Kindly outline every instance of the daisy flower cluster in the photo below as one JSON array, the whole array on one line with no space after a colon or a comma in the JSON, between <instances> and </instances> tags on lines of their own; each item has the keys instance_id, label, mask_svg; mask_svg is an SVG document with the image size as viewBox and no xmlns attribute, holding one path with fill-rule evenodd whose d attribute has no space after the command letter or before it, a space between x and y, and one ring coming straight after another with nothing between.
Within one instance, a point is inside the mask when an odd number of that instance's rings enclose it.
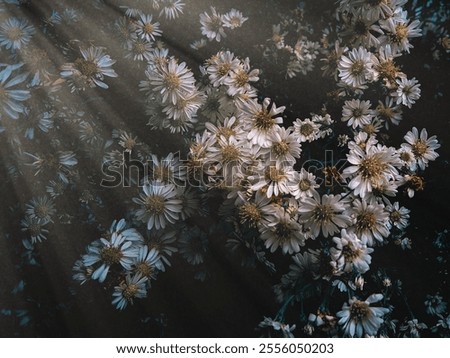
<instances>
[{"instance_id":1,"label":"daisy flower cluster","mask_svg":"<svg viewBox=\"0 0 450 358\"><path fill-rule=\"evenodd\" d=\"M0 169L6 179L0 188L7 204L6 236L19 237L20 255L18 267L39 266L41 250L53 243L79 251L71 262L73 282L95 284L110 295L111 304L120 311L148 295L160 273L189 266L185 273L202 282L214 276L217 253L250 269L260 268L278 280L272 289L279 309L272 318L264 314L258 328L264 335L290 337L301 335L338 337L391 336L418 337L425 331L448 337L450 324L447 299L441 287L424 298L425 321L418 320L406 303L407 317L395 310L406 301L401 280L380 264L380 257L406 254L418 245L408 230L412 214L406 203L426 187L426 170L439 156L440 143L435 135L417 124L404 127L406 119L423 92L419 80L403 72L402 59L413 54L413 42L428 30L406 12L407 0L341 0L322 13L318 21L305 21L315 5L302 3L295 10L280 14L280 22L269 28L270 38L252 49L267 61L260 61L230 42L229 30L243 31L253 18L234 8L223 14L213 6L206 10L180 0L117 0L84 4L66 0L44 7L38 19L21 10L25 1L0 1L0 127L2 162ZM302 103L300 73L305 80L318 73L327 87L315 110L297 110ZM432 244L444 268L449 247L447 232L441 232ZM273 94L268 76L276 71L284 84ZM200 28L203 38L194 42L189 29ZM448 49L448 34L440 31L440 46ZM206 49L186 55L185 49ZM287 317L298 317L288 325ZM399 141L393 128L402 133ZM90 284L77 290L90 290Z\"/></svg>"},{"instance_id":2,"label":"daisy flower cluster","mask_svg":"<svg viewBox=\"0 0 450 358\"><path fill-rule=\"evenodd\" d=\"M218 13L215 8L211 6L210 11L211 11L210 15L208 12L204 12L199 15L200 18L201 30L202 35L205 36L208 41L215 41L219 42L227 36L225 30L226 29L234 30L233 29L241 27L248 18L243 16L242 12L235 9L231 9L228 13L222 14ZM197 40L192 47L197 49L202 47L206 44L201 40Z\"/></svg>"}]
</instances>

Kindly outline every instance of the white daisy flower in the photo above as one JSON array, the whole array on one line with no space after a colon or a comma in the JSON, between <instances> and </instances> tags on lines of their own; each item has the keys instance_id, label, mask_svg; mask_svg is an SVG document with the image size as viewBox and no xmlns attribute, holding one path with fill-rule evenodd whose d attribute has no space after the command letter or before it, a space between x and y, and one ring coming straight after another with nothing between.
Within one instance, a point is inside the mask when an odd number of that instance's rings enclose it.
<instances>
[{"instance_id":1,"label":"white daisy flower","mask_svg":"<svg viewBox=\"0 0 450 358\"><path fill-rule=\"evenodd\" d=\"M306 227L311 228L311 233L315 238L319 236L320 232L326 237L334 234L342 228L346 228L351 222L350 217L344 212L346 209L346 203L342 201L340 195L330 195L324 194L321 198L318 193L314 193L312 198L304 198L301 202L298 210L300 216L299 221Z\"/></svg>"},{"instance_id":2,"label":"white daisy flower","mask_svg":"<svg viewBox=\"0 0 450 358\"><path fill-rule=\"evenodd\" d=\"M152 44L144 39L140 38L133 34L126 42L125 46L127 51L125 58L134 60L135 61L151 61L151 57L153 49Z\"/></svg>"},{"instance_id":3,"label":"white daisy flower","mask_svg":"<svg viewBox=\"0 0 450 358\"><path fill-rule=\"evenodd\" d=\"M162 6L163 6L161 11L159 14L160 18L164 13L166 19L171 20L177 18L178 18L179 15L183 13L183 9L185 5L181 0L163 0L162 2Z\"/></svg>"},{"instance_id":4,"label":"white daisy flower","mask_svg":"<svg viewBox=\"0 0 450 358\"><path fill-rule=\"evenodd\" d=\"M240 64L240 60L234 56L233 52L227 51L222 51L211 57L207 62L206 70L209 75L209 79L212 85L216 87L225 83L225 79L234 71L239 69Z\"/></svg>"},{"instance_id":5,"label":"white daisy flower","mask_svg":"<svg viewBox=\"0 0 450 358\"><path fill-rule=\"evenodd\" d=\"M297 221L293 220L289 214L282 211L280 211L275 217L267 226L262 228L261 234L260 238L264 241L266 248L272 252L276 251L279 246L284 254L292 254L300 252L300 247L305 245L305 238L302 234L301 226Z\"/></svg>"},{"instance_id":6,"label":"white daisy flower","mask_svg":"<svg viewBox=\"0 0 450 358\"><path fill-rule=\"evenodd\" d=\"M160 25L159 22L152 22L152 15L141 14L137 20L133 24L136 33L138 37L148 42L155 41L155 37L162 35L162 31L159 28Z\"/></svg>"},{"instance_id":7,"label":"white daisy flower","mask_svg":"<svg viewBox=\"0 0 450 358\"><path fill-rule=\"evenodd\" d=\"M31 217L27 215L20 223L21 225L21 230L28 233L28 234L31 239L31 243L34 244L37 242L41 242L47 239L47 235L50 231L44 226L50 223L46 219L41 219L37 216Z\"/></svg>"},{"instance_id":8,"label":"white daisy flower","mask_svg":"<svg viewBox=\"0 0 450 358\"><path fill-rule=\"evenodd\" d=\"M31 38L36 32L33 26L28 24L27 20L10 17L0 24L0 46L4 46L6 49L15 50L20 49L28 44Z\"/></svg>"},{"instance_id":9,"label":"white daisy flower","mask_svg":"<svg viewBox=\"0 0 450 358\"><path fill-rule=\"evenodd\" d=\"M292 165L295 164L295 158L300 158L301 146L297 139L296 133L292 133L292 127L287 129L283 127L274 127L274 130L269 134L270 138L271 146L266 150L269 150L269 160Z\"/></svg>"},{"instance_id":10,"label":"white daisy flower","mask_svg":"<svg viewBox=\"0 0 450 358\"><path fill-rule=\"evenodd\" d=\"M182 209L181 200L177 198L177 192L173 184L163 184L159 182L153 182L150 184L144 184L143 189L144 193L140 193L140 198L133 198L133 202L142 206L142 208L136 211L136 218L141 221L147 224L147 229L151 230L153 227L158 230L166 227L167 223L173 224L177 220Z\"/></svg>"},{"instance_id":11,"label":"white daisy flower","mask_svg":"<svg viewBox=\"0 0 450 358\"><path fill-rule=\"evenodd\" d=\"M172 104L176 104L178 100L181 100L188 93L195 91L195 81L193 74L187 66L185 62L178 64L176 59L172 58L166 63L161 63L161 65L147 71L146 74L150 82L150 84L154 86L153 91L159 92L162 96L162 102L165 103L169 100Z\"/></svg>"},{"instance_id":12,"label":"white daisy flower","mask_svg":"<svg viewBox=\"0 0 450 358\"><path fill-rule=\"evenodd\" d=\"M384 205L377 202L375 198L373 198L368 202L365 200L353 199L352 206L346 213L354 220L354 224L349 229L349 231L354 232L364 245L369 247L373 247L375 243L374 240L382 243L384 239L389 236L390 231L388 222L389 214L385 209Z\"/></svg>"},{"instance_id":13,"label":"white daisy flower","mask_svg":"<svg viewBox=\"0 0 450 358\"><path fill-rule=\"evenodd\" d=\"M222 36L224 39L226 36L223 26L224 26L224 18L222 14L217 13L215 8L211 7L212 14L210 15L206 12L200 14L200 21L202 34L206 36L210 41L215 40L220 42Z\"/></svg>"},{"instance_id":14,"label":"white daisy flower","mask_svg":"<svg viewBox=\"0 0 450 358\"><path fill-rule=\"evenodd\" d=\"M254 198L248 201L243 198L242 195L239 195L237 203L240 221L243 224L245 224L251 227L259 228L267 226L271 222L273 218L277 214L277 210L275 206L271 204L271 199L266 196L264 192L260 191L256 191Z\"/></svg>"},{"instance_id":15,"label":"white daisy flower","mask_svg":"<svg viewBox=\"0 0 450 358\"><path fill-rule=\"evenodd\" d=\"M398 149L398 152L399 158L403 166L407 168L411 171L415 172L417 168L417 161L413 152L411 148L406 147L402 147Z\"/></svg>"},{"instance_id":16,"label":"white daisy flower","mask_svg":"<svg viewBox=\"0 0 450 358\"><path fill-rule=\"evenodd\" d=\"M354 49L341 57L338 66L339 76L343 83L352 87L356 87L357 88L365 84L373 78L373 55L363 47L359 47L358 49Z\"/></svg>"},{"instance_id":17,"label":"white daisy flower","mask_svg":"<svg viewBox=\"0 0 450 358\"><path fill-rule=\"evenodd\" d=\"M377 48L380 44L380 40L374 34L382 33L379 26L375 20L366 19L364 15L363 16L356 14L348 19L351 20L348 22L346 30L342 32L341 36L346 37L350 37L350 41L353 46L360 46L370 48L374 47Z\"/></svg>"},{"instance_id":18,"label":"white daisy flower","mask_svg":"<svg viewBox=\"0 0 450 358\"><path fill-rule=\"evenodd\" d=\"M347 155L347 159L351 166L344 169L343 174L343 178L352 178L347 187L353 190L355 195L359 195L362 199L376 188L383 186L383 184L395 180L398 175L397 167L401 166L397 151L393 148L380 145L371 145L365 144L364 150L358 145L349 144L350 151Z\"/></svg>"},{"instance_id":19,"label":"white daisy flower","mask_svg":"<svg viewBox=\"0 0 450 358\"><path fill-rule=\"evenodd\" d=\"M399 202L392 204L388 201L385 209L389 214L389 227L391 228L394 226L400 230L404 230L408 225L409 227L410 210L404 207L400 207Z\"/></svg>"},{"instance_id":20,"label":"white daisy flower","mask_svg":"<svg viewBox=\"0 0 450 358\"><path fill-rule=\"evenodd\" d=\"M167 102L164 108L163 107L163 112L166 113L168 119L177 121L190 122L194 123L197 122L196 116L197 112L204 102L205 99L203 93L196 90L191 92L184 95L183 98L178 98L176 105L171 102Z\"/></svg>"},{"instance_id":21,"label":"white daisy flower","mask_svg":"<svg viewBox=\"0 0 450 358\"><path fill-rule=\"evenodd\" d=\"M159 253L155 248L149 249L148 245L144 245L140 247L136 257L135 258L133 264L133 269L135 273L140 275L149 279L156 279L157 274L161 269L162 265Z\"/></svg>"},{"instance_id":22,"label":"white daisy flower","mask_svg":"<svg viewBox=\"0 0 450 358\"><path fill-rule=\"evenodd\" d=\"M384 321L382 317L389 312L389 308L379 307L370 307L371 304L381 301L383 298L383 294L373 294L364 301L361 301L355 298L350 299L348 304L344 303L342 310L336 314L339 319L338 324L342 326L345 336L355 337L363 337L364 334L371 336L376 335L381 325Z\"/></svg>"},{"instance_id":23,"label":"white daisy flower","mask_svg":"<svg viewBox=\"0 0 450 358\"><path fill-rule=\"evenodd\" d=\"M395 12L395 16L380 21L381 28L387 31L387 35L379 37L381 42L390 44L394 53L405 51L409 53L409 49L413 47L409 40L410 38L419 37L423 34L420 28L420 20L415 20L408 24L409 20L405 18L407 16L406 12L400 9Z\"/></svg>"},{"instance_id":24,"label":"white daisy flower","mask_svg":"<svg viewBox=\"0 0 450 358\"><path fill-rule=\"evenodd\" d=\"M300 143L307 142L305 141L311 142L319 138L320 132L320 125L308 118L302 120L298 119L293 123L294 127L294 132L297 137L297 139Z\"/></svg>"},{"instance_id":25,"label":"white daisy flower","mask_svg":"<svg viewBox=\"0 0 450 358\"><path fill-rule=\"evenodd\" d=\"M285 106L277 107L269 98L265 98L262 104L260 104L254 99L250 99L246 101L238 101L239 113L239 118L242 122L244 131L248 133L247 137L252 143L264 148L270 147L271 143L271 132L283 122L283 118L279 115L285 110Z\"/></svg>"},{"instance_id":26,"label":"white daisy flower","mask_svg":"<svg viewBox=\"0 0 450 358\"><path fill-rule=\"evenodd\" d=\"M83 58L76 59L74 63L67 63L61 66L61 76L64 78L70 78L75 80L73 90L78 89L79 84L84 91L86 84L90 87L95 87L96 85L107 90L108 86L103 80L105 76L112 77L118 77L117 73L111 67L116 61L111 59L109 55L105 54L103 48L92 46L86 49L79 49Z\"/></svg>"},{"instance_id":27,"label":"white daisy flower","mask_svg":"<svg viewBox=\"0 0 450 358\"><path fill-rule=\"evenodd\" d=\"M355 234L344 229L341 229L341 237L334 237L333 240L337 247L331 247L330 252L333 266L339 271L350 272L357 271L360 275L366 272L370 269L371 258L370 254L374 251L373 248L369 248L361 242L361 241Z\"/></svg>"},{"instance_id":28,"label":"white daisy flower","mask_svg":"<svg viewBox=\"0 0 450 358\"><path fill-rule=\"evenodd\" d=\"M349 101L346 101L343 107L342 116L342 122L349 122L346 124L354 129L358 127L362 128L365 124L366 125L370 124L373 117L373 112L370 107L371 107L371 103L369 100L365 101L361 101L358 99L353 99Z\"/></svg>"},{"instance_id":29,"label":"white daisy flower","mask_svg":"<svg viewBox=\"0 0 450 358\"><path fill-rule=\"evenodd\" d=\"M302 168L300 172L295 172L293 182L289 187L291 196L292 194L295 199L302 199L308 197L312 197L317 194L316 188L321 187L315 182L316 177L313 174Z\"/></svg>"},{"instance_id":30,"label":"white daisy flower","mask_svg":"<svg viewBox=\"0 0 450 358\"><path fill-rule=\"evenodd\" d=\"M56 210L54 202L46 196L34 198L26 205L27 211L26 209L26 214L30 216L31 218L36 217L41 220L45 222L53 222L52 217L56 214Z\"/></svg>"},{"instance_id":31,"label":"white daisy flower","mask_svg":"<svg viewBox=\"0 0 450 358\"><path fill-rule=\"evenodd\" d=\"M86 253L82 258L83 264L86 266L93 266L100 262L100 266L95 269L92 274L92 279L100 282L104 282L106 278L111 266L115 265L119 265L127 270L131 270L132 263L138 252L133 243L135 240L133 236L130 237L115 230L109 239L102 238L89 245Z\"/></svg>"},{"instance_id":32,"label":"white daisy flower","mask_svg":"<svg viewBox=\"0 0 450 358\"><path fill-rule=\"evenodd\" d=\"M402 110L400 105L395 105L393 97L387 96L385 102L379 101L377 106L374 111L375 118L377 118L385 123L386 129L389 129L389 122L395 125L399 125L399 124L402 119Z\"/></svg>"},{"instance_id":33,"label":"white daisy flower","mask_svg":"<svg viewBox=\"0 0 450 358\"><path fill-rule=\"evenodd\" d=\"M434 161L440 155L434 151L441 147L435 135L429 138L428 137L427 129L423 128L420 133L420 137L417 127L413 127L412 130L407 133L404 138L408 142L401 145L401 146L412 151L419 167L423 171L428 165L429 161Z\"/></svg>"},{"instance_id":34,"label":"white daisy flower","mask_svg":"<svg viewBox=\"0 0 450 358\"><path fill-rule=\"evenodd\" d=\"M228 87L227 94L232 97L243 95L250 95L254 89L250 84L250 82L257 82L259 79L259 70L255 69L251 70L250 65L249 58L246 58L237 68L230 72L229 76L225 78L224 83Z\"/></svg>"},{"instance_id":35,"label":"white daisy flower","mask_svg":"<svg viewBox=\"0 0 450 358\"><path fill-rule=\"evenodd\" d=\"M243 14L239 11L235 9L231 9L229 12L223 15L223 26L226 27L233 29L239 27L241 27L244 22L248 20L248 18L243 16Z\"/></svg>"},{"instance_id":36,"label":"white daisy flower","mask_svg":"<svg viewBox=\"0 0 450 358\"><path fill-rule=\"evenodd\" d=\"M415 78L409 80L405 77L400 79L396 80L398 86L395 93L394 91L391 95L396 98L397 105L402 104L410 108L411 108L415 101L419 99L421 94L420 84L418 82Z\"/></svg>"},{"instance_id":37,"label":"white daisy flower","mask_svg":"<svg viewBox=\"0 0 450 358\"><path fill-rule=\"evenodd\" d=\"M178 157L173 154L175 153L169 153L167 156L160 159L154 154L151 155L151 165L149 166L150 172L150 176L144 180L146 184L150 182L156 181L164 183L172 183L174 184L182 182L186 180L186 168L182 164Z\"/></svg>"},{"instance_id":38,"label":"white daisy flower","mask_svg":"<svg viewBox=\"0 0 450 358\"><path fill-rule=\"evenodd\" d=\"M282 194L289 194L289 186L293 179L294 173L292 166L287 165L283 165L278 162L269 162L265 167L263 175L253 175L248 177L249 180L254 183L251 187L252 190L256 191L261 189L265 191L268 198Z\"/></svg>"},{"instance_id":39,"label":"white daisy flower","mask_svg":"<svg viewBox=\"0 0 450 358\"><path fill-rule=\"evenodd\" d=\"M392 5L390 0L356 0L351 4L359 9L361 13L366 19L374 21L387 18L393 15L393 10Z\"/></svg>"}]
</instances>

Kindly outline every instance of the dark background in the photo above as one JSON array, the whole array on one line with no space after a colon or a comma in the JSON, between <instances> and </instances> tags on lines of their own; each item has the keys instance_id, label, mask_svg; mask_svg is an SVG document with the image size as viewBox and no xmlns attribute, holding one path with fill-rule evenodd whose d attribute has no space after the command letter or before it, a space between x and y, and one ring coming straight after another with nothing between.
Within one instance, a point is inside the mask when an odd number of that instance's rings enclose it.
<instances>
[{"instance_id":1,"label":"dark background","mask_svg":"<svg viewBox=\"0 0 450 358\"><path fill-rule=\"evenodd\" d=\"M1 200L0 233L0 309L26 309L31 317L30 323L22 327L17 316L0 316L0 337L138 337L155 336L178 337L251 337L260 334L255 329L264 316L274 317L278 308L271 288L285 271L271 275L263 267L245 268L225 250L223 236L210 238L208 260L211 277L205 282L193 281L194 270L180 258L175 258L172 267L154 281L146 299L138 300L121 313L111 305L111 289L103 288L94 281L80 287L72 281L72 266L87 244L100 235L96 229L80 222L53 228L48 240L37 246L41 266L22 266L19 258L23 250L21 244L20 215L9 209L17 203L25 204L33 195L33 189L24 180L13 186L9 180L4 159L12 149L2 137L0 141L0 196ZM433 244L436 233L449 227L449 132L449 114L448 87L450 82L448 60L433 61L431 57L432 41L413 40L414 48L399 61L409 78L416 77L421 84L422 98L409 110L405 110L401 124L389 132L394 146L399 144L403 135L414 126L419 128L426 127L430 135L436 134L442 146L438 151L440 156L425 172L426 188L412 199L400 196L400 202L411 210L411 224L407 232L413 243L413 251L381 250L380 256L374 256L374 264L381 263L403 281L404 291L415 311L422 313L426 294L442 293L448 301L448 274L436 259L441 254ZM318 112L327 99L326 92L330 90L330 82L322 79L319 66L310 74L286 80L277 67L266 64L256 44L263 44L271 37L272 25L280 22L277 13L297 7L298 1L251 1L187 0L185 15L172 22L162 21L163 41L170 47L170 54L187 61L193 71L207 58L222 48L229 49L242 58L249 56L253 68L263 69L257 86L263 95L273 98L278 105L287 105L287 121L309 116L309 112ZM120 1L105 1L111 8L110 12L98 12L86 1L64 1L68 4L83 11L82 23L66 27L66 38L95 39L95 45L107 47L111 57L118 60L114 67L119 76L108 91L101 92L102 100L96 109L109 118L103 125L108 129L123 121L148 144L160 148L162 154L180 147L181 139L173 135L169 140L156 132L140 133L147 120L138 99L130 100L130 88L136 89L144 70L128 68L117 48L111 47L111 31L103 25L111 23L121 15L114 8ZM211 4L222 14L235 7L250 19L241 28L228 32L229 36L219 44L211 43L199 52L191 51L189 44L201 36L198 14L208 10ZM54 1L27 1L18 11L33 23L50 14ZM118 193L105 196L105 208L100 208L106 225L126 212ZM310 11L306 21L319 26L323 12L329 10L334 1L306 1ZM20 280L26 281L24 292L10 293ZM55 62L63 63L62 57L55 56Z\"/></svg>"}]
</instances>

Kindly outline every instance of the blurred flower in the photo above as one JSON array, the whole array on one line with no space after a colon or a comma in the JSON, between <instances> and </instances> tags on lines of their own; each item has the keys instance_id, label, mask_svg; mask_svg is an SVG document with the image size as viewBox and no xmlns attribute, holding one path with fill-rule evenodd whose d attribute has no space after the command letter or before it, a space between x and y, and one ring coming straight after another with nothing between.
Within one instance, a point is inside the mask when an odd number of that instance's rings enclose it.
<instances>
[{"instance_id":1,"label":"blurred flower","mask_svg":"<svg viewBox=\"0 0 450 358\"><path fill-rule=\"evenodd\" d=\"M16 86L24 82L27 77L27 73L24 73L11 78L13 71L22 66L20 65L16 65L12 66L8 66L0 72L0 120L4 112L10 117L14 119L19 119L19 114L24 113L25 107L22 102L30 98L30 90L25 90L13 89L12 87Z\"/></svg>"},{"instance_id":2,"label":"blurred flower","mask_svg":"<svg viewBox=\"0 0 450 358\"><path fill-rule=\"evenodd\" d=\"M162 32L159 28L159 22L152 22L152 15L147 15L141 14L137 20L137 21L133 22L133 26L135 30L137 35L142 39L148 42L155 41L155 36L161 36Z\"/></svg>"},{"instance_id":3,"label":"blurred flower","mask_svg":"<svg viewBox=\"0 0 450 358\"><path fill-rule=\"evenodd\" d=\"M50 222L44 219L40 219L38 216L31 217L27 215L21 222L22 231L27 232L31 239L32 244L35 244L36 242L40 242L47 239L46 235L50 232L44 227Z\"/></svg>"},{"instance_id":4,"label":"blurred flower","mask_svg":"<svg viewBox=\"0 0 450 358\"><path fill-rule=\"evenodd\" d=\"M235 9L231 9L229 12L223 15L223 26L233 29L239 27L243 26L242 25L248 18L244 17L242 13L239 11Z\"/></svg>"},{"instance_id":5,"label":"blurred flower","mask_svg":"<svg viewBox=\"0 0 450 358\"><path fill-rule=\"evenodd\" d=\"M283 338L294 338L292 331L296 328L296 324L291 326L283 323L272 319L268 317L264 317L263 321L259 323L259 327L262 328L271 328L282 333Z\"/></svg>"},{"instance_id":6,"label":"blurred flower","mask_svg":"<svg viewBox=\"0 0 450 358\"><path fill-rule=\"evenodd\" d=\"M5 47L7 49L14 50L21 49L25 45L27 45L31 38L35 33L35 29L31 24L30 26L26 20L12 17L5 20L5 21L0 24L0 45Z\"/></svg>"},{"instance_id":7,"label":"blurred flower","mask_svg":"<svg viewBox=\"0 0 450 358\"><path fill-rule=\"evenodd\" d=\"M223 28L224 24L224 16L216 12L216 9L213 7L211 7L211 12L212 12L211 16L206 12L200 14L200 21L202 34L206 36L210 41L213 40L220 42L221 37L226 37L226 35Z\"/></svg>"},{"instance_id":8,"label":"blurred flower","mask_svg":"<svg viewBox=\"0 0 450 358\"><path fill-rule=\"evenodd\" d=\"M418 338L420 337L420 331L421 331L428 328L426 324L420 322L419 323L417 319L412 319L400 326L400 331L403 332L403 337Z\"/></svg>"},{"instance_id":9,"label":"blurred flower","mask_svg":"<svg viewBox=\"0 0 450 358\"><path fill-rule=\"evenodd\" d=\"M445 313L447 306L447 302L443 301L443 297L439 295L427 295L425 301L426 313L435 316L440 316Z\"/></svg>"}]
</instances>

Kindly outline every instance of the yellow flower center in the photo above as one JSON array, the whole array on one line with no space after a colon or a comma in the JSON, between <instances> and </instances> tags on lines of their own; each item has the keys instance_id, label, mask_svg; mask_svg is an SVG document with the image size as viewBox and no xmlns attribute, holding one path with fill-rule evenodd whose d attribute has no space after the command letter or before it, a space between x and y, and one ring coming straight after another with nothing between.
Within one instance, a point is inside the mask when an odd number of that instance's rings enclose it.
<instances>
[{"instance_id":1,"label":"yellow flower center","mask_svg":"<svg viewBox=\"0 0 450 358\"><path fill-rule=\"evenodd\" d=\"M115 264L119 263L123 255L121 251L118 247L111 246L107 246L102 249L101 253L101 257L102 261L109 265Z\"/></svg>"},{"instance_id":2,"label":"yellow flower center","mask_svg":"<svg viewBox=\"0 0 450 358\"><path fill-rule=\"evenodd\" d=\"M153 215L154 214L159 215L164 213L165 207L165 202L163 197L159 196L148 196L145 200L145 205L147 212Z\"/></svg>"}]
</instances>

